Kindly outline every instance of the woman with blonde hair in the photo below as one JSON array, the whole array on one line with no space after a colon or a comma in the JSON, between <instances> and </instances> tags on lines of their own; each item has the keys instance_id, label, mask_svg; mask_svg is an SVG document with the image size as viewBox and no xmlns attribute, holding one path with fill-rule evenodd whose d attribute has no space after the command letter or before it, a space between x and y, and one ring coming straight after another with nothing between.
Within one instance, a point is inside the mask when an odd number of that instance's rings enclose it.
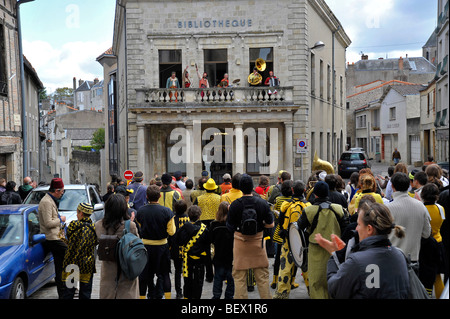
<instances>
[{"instance_id":1,"label":"woman with blonde hair","mask_svg":"<svg viewBox=\"0 0 450 319\"><path fill-rule=\"evenodd\" d=\"M359 237L359 243L350 249L345 249L345 244L337 235L332 235L332 241L328 241L319 234L315 236L317 243L331 254L327 267L328 289L330 296L335 299L407 299L409 295L409 275L405 256L400 250L392 246L388 238L393 229L396 236L402 238L406 235L403 227L394 224L394 220L388 208L384 205L377 203L370 204L366 202L358 210L358 224L356 229Z\"/></svg>"},{"instance_id":2,"label":"woman with blonde hair","mask_svg":"<svg viewBox=\"0 0 450 319\"><path fill-rule=\"evenodd\" d=\"M358 209L359 203L362 197L366 195L372 195L377 203L384 204L383 200L381 196L375 192L376 190L376 182L375 177L369 174L366 174L361 177L360 181L361 193L359 193L355 194L355 203L354 208L356 212Z\"/></svg>"}]
</instances>

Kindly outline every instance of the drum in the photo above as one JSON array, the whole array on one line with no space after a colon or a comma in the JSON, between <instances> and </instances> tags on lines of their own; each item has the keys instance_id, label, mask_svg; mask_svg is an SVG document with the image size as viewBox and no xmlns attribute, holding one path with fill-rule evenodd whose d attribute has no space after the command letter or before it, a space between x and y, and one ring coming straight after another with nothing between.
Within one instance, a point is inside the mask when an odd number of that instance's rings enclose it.
<instances>
[{"instance_id":1,"label":"drum","mask_svg":"<svg viewBox=\"0 0 450 319\"><path fill-rule=\"evenodd\" d=\"M308 247L308 243L306 239L305 233L299 228L297 222L294 222L289 225L288 232L288 243L291 255L297 267L301 268L303 272L307 271L308 262L307 261Z\"/></svg>"}]
</instances>

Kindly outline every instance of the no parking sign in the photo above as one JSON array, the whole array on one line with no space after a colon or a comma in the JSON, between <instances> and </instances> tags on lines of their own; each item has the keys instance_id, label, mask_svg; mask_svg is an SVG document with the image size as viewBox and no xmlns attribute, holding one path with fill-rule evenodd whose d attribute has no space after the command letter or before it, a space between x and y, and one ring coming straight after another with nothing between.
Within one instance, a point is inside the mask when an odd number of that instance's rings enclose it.
<instances>
[{"instance_id":1,"label":"no parking sign","mask_svg":"<svg viewBox=\"0 0 450 319\"><path fill-rule=\"evenodd\" d=\"M297 139L297 143L296 144L297 146L296 153L301 154L306 154L307 152L308 142L307 144L307 139Z\"/></svg>"}]
</instances>

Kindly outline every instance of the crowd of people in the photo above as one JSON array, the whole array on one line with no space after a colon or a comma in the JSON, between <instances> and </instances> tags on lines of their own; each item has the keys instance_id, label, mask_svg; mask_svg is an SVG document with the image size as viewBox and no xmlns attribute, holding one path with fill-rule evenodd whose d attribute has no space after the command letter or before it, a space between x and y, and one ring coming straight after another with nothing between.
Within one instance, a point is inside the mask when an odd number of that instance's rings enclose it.
<instances>
[{"instance_id":1,"label":"crowd of people","mask_svg":"<svg viewBox=\"0 0 450 319\"><path fill-rule=\"evenodd\" d=\"M74 298L74 288L67 288L70 273L66 266L74 264L80 267L79 298L90 298L95 267L95 248L99 241L112 236L118 239L122 236L126 221L131 220L130 232L141 238L147 251L147 265L138 277L131 279L120 275L120 264L118 260L101 260L100 299L112 298L199 299L208 294L211 298L245 299L256 285L261 299L288 299L292 289L304 283L311 299L344 298L408 298L410 286L406 256L410 259L419 278L429 295L439 298L448 279L448 221L444 218L448 207L449 184L447 175L438 165L431 163L420 170L408 171L407 166L400 162L388 170L388 176L375 176L370 169L364 169L351 175L347 185L340 176L322 171L312 172L307 182L292 180L290 172L279 171L277 183L271 186L269 176L260 176L256 186L253 177L246 174L224 175L220 186L205 171L196 183L179 172L154 177L146 184L142 172L137 171L129 186L119 179L112 180L104 197L104 218L94 224L89 218L93 211L91 204L79 203L76 221L69 223L65 236L61 236L60 225L64 218L58 214L57 204L64 191L64 184L58 177L52 180L49 193L43 198L39 206L41 230L47 237L45 247L54 254L58 294L60 298ZM305 232L308 244L307 266L298 267L292 257L288 240L289 225L294 222ZM377 265L380 276L370 284L368 265ZM214 284L209 295L203 288L205 280ZM269 278L269 258L273 260L273 280ZM304 280L296 282L297 274ZM170 282L173 268L174 283ZM172 296L173 287L176 295Z\"/></svg>"}]
</instances>

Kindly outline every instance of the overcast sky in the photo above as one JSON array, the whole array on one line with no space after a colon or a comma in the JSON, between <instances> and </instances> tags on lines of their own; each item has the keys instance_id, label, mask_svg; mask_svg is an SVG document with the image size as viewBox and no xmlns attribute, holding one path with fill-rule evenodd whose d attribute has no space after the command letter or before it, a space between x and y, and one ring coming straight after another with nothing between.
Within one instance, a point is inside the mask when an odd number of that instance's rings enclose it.
<instances>
[{"instance_id":1,"label":"overcast sky","mask_svg":"<svg viewBox=\"0 0 450 319\"><path fill-rule=\"evenodd\" d=\"M112 46L115 0L36 0L21 6L22 28L24 54L36 69L49 94L59 87L72 87L72 78L92 80L96 77L102 80L103 70L95 58ZM403 56L422 56L421 50L436 26L437 14L437 0L325 0L342 25L353 43L347 50L347 62L359 61L361 52L368 55L370 59L399 57Z\"/></svg>"}]
</instances>

